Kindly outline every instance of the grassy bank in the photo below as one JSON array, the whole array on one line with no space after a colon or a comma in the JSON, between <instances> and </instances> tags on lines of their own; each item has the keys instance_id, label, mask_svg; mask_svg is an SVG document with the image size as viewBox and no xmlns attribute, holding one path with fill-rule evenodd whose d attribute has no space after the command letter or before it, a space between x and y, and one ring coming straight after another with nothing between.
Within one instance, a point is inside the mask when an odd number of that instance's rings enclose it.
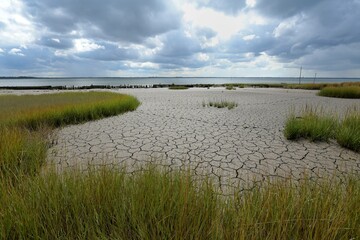
<instances>
[{"instance_id":1,"label":"grassy bank","mask_svg":"<svg viewBox=\"0 0 360 240\"><path fill-rule=\"evenodd\" d=\"M53 128L63 126L69 124L74 124L118 114L136 109L139 103L134 97L114 93L104 92L74 92L70 93L35 95L26 95L22 96L6 95L0 96L0 179L9 178L16 181L24 175L36 175L44 161L47 147L49 143L47 138L50 132Z\"/></svg>"},{"instance_id":2,"label":"grassy bank","mask_svg":"<svg viewBox=\"0 0 360 240\"><path fill-rule=\"evenodd\" d=\"M318 94L320 96L332 97L341 98L360 98L360 86L344 86L342 87L326 87L321 89Z\"/></svg>"},{"instance_id":3,"label":"grassy bank","mask_svg":"<svg viewBox=\"0 0 360 240\"><path fill-rule=\"evenodd\" d=\"M208 179L195 184L190 173L165 173L150 166L147 170L133 175L127 175L122 172L115 172L105 169L90 172L86 174L74 171L60 176L51 172L24 183L18 188L1 187L0 200L1 206L7 206L0 209L0 238L32 239L351 239L360 236L360 212L355 210L360 208L360 178L349 178L345 184L329 180L314 182L304 180L297 185L289 180L279 181L241 193L235 191L233 196L224 198L218 194L217 189Z\"/></svg>"},{"instance_id":4,"label":"grassy bank","mask_svg":"<svg viewBox=\"0 0 360 240\"><path fill-rule=\"evenodd\" d=\"M293 110L290 114L285 124L284 134L287 139L294 140L301 138L306 138L312 141L327 141L330 139L336 139L338 143L342 146L358 152L360 151L360 112L357 108L348 110L348 111L343 119L339 118L336 114L326 113L322 109L318 109L307 105L298 116Z\"/></svg>"}]
</instances>

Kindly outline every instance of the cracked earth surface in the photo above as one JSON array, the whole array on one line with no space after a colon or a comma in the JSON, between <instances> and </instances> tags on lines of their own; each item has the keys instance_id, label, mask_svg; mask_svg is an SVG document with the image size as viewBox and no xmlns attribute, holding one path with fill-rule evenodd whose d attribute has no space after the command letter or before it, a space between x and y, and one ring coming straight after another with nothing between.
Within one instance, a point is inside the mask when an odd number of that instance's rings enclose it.
<instances>
[{"instance_id":1,"label":"cracked earth surface","mask_svg":"<svg viewBox=\"0 0 360 240\"><path fill-rule=\"evenodd\" d=\"M136 111L113 117L83 124L66 127L57 131L56 144L48 151L48 159L60 170L75 167L86 168L90 166L107 165L114 168L126 164L130 171L145 163L154 161L169 170L189 168L199 177L211 176L217 178L221 188L235 185L250 181L260 182L267 178L278 178L291 177L297 180L302 178L306 175L315 178L322 177L327 174L335 175L340 179L350 172L359 174L360 168L360 154L340 147L336 142L315 143L305 140L295 142L286 140L283 134L284 123L290 108L300 109L307 104L324 107L326 110L344 113L347 107L360 106L360 100L328 98L316 96L316 91L276 89L256 89L248 88L229 91L219 88L213 89L191 89L183 91L177 91L165 89L123 89L116 92L134 95L142 102ZM203 103L212 100L227 100L237 102L238 106L233 110L203 107Z\"/></svg>"}]
</instances>

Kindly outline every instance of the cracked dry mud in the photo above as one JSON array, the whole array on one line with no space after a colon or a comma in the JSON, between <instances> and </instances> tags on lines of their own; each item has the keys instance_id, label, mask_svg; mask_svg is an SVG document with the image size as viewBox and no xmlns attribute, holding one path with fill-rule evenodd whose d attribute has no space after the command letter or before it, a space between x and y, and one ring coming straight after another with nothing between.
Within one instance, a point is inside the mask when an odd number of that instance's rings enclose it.
<instances>
[{"instance_id":1,"label":"cracked dry mud","mask_svg":"<svg viewBox=\"0 0 360 240\"><path fill-rule=\"evenodd\" d=\"M89 166L107 165L115 168L125 164L130 171L145 163L154 161L169 170L189 168L199 177L215 177L221 188L249 182L260 182L267 178L278 178L291 177L296 180L301 179L305 175L316 178L334 174L340 179L349 172L360 173L360 154L340 147L336 142L315 143L305 140L295 142L286 140L283 134L284 123L290 108L299 109L307 104L323 107L328 110L343 113L349 107L360 104L360 100L339 99L316 96L316 91L273 89L256 89L248 88L229 91L218 89L191 89L183 91L177 91L165 89L128 89L116 91L136 96L143 103L136 111L101 120L63 128L57 132L57 143L49 150L48 159L60 170L76 166L85 169ZM203 102L212 100L227 100L237 102L238 106L233 110L203 107Z\"/></svg>"}]
</instances>

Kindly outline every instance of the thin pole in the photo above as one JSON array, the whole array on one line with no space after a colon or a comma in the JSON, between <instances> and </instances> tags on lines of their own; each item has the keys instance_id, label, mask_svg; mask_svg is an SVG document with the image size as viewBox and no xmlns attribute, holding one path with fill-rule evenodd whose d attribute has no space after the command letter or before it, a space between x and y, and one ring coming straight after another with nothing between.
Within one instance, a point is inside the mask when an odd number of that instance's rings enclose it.
<instances>
[{"instance_id":1,"label":"thin pole","mask_svg":"<svg viewBox=\"0 0 360 240\"><path fill-rule=\"evenodd\" d=\"M315 73L314 79L313 83L315 84L316 76L317 78L317 73Z\"/></svg>"},{"instance_id":2,"label":"thin pole","mask_svg":"<svg viewBox=\"0 0 360 240\"><path fill-rule=\"evenodd\" d=\"M301 84L301 80L302 70L302 65L300 69L299 83L300 84Z\"/></svg>"}]
</instances>

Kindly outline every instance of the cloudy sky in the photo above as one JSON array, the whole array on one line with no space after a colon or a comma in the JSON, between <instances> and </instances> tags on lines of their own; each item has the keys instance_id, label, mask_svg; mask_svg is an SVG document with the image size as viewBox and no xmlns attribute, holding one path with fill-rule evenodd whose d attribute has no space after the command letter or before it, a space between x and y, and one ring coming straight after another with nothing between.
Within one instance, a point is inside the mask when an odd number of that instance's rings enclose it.
<instances>
[{"instance_id":1,"label":"cloudy sky","mask_svg":"<svg viewBox=\"0 0 360 240\"><path fill-rule=\"evenodd\" d=\"M323 77L360 77L360 0L163 0L64 0L60 1L48 0L0 0L0 76L30 75L35 76L225 76L249 76L298 77L300 65L304 68L304 76L312 77L315 73Z\"/></svg>"}]
</instances>

